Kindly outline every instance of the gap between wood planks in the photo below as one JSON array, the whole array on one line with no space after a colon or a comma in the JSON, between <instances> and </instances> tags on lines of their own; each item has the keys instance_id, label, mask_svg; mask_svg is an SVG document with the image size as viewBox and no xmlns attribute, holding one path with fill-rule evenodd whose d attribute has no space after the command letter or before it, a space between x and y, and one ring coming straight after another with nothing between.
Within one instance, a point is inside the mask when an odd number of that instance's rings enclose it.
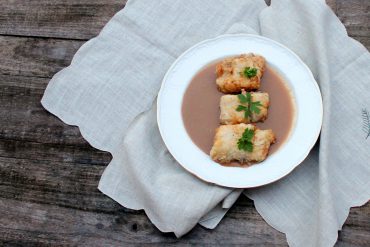
<instances>
[{"instance_id":1,"label":"gap between wood planks","mask_svg":"<svg viewBox=\"0 0 370 247\"><path fill-rule=\"evenodd\" d=\"M101 1L97 0L89 1L78 1L74 0L58 1L33 1L11 0L3 0L0 4L0 34L6 35L34 37L59 38L73 40L87 40L97 35L103 27L111 18L115 13L124 8L126 1L122 0L111 0ZM327 0L326 2L344 23L348 30L350 35L354 37L361 37L366 44L370 46L370 41L368 41L370 25L369 20L369 10L370 4L368 0ZM264 0L269 4L272 0Z\"/></svg>"}]
</instances>

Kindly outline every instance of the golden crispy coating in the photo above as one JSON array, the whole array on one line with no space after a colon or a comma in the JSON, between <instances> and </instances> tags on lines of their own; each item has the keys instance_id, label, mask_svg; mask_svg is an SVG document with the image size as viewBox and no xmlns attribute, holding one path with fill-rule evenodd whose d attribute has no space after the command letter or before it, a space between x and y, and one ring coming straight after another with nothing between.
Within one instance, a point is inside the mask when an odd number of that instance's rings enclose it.
<instances>
[{"instance_id":1,"label":"golden crispy coating","mask_svg":"<svg viewBox=\"0 0 370 247\"><path fill-rule=\"evenodd\" d=\"M245 111L236 111L236 108L241 104L239 100L237 95L225 95L221 97L220 102L220 123L223 124L251 123L262 122L267 118L267 114L269 105L269 97L268 93L257 92L253 92L251 95L252 102L260 102L262 106L259 107L260 111L259 113L252 112L251 117L245 118Z\"/></svg>"},{"instance_id":2,"label":"golden crispy coating","mask_svg":"<svg viewBox=\"0 0 370 247\"><path fill-rule=\"evenodd\" d=\"M260 162L266 159L269 151L270 145L275 142L275 136L272 130L260 130L255 126L251 124L246 124L242 123L237 125L222 125L216 130L216 134L214 139L214 143L210 153L211 158L215 161L221 163L229 163L233 161L238 161L242 164L246 164ZM251 152L239 150L237 145L238 141L241 137L246 128L255 130L255 133L252 141L253 145L253 151Z\"/></svg>"},{"instance_id":3,"label":"golden crispy coating","mask_svg":"<svg viewBox=\"0 0 370 247\"><path fill-rule=\"evenodd\" d=\"M216 70L217 78L216 83L220 91L224 93L234 93L239 92L243 89L247 90L247 91L259 89L260 85L260 80L262 76L265 69L265 58L261 56L250 53L251 54L244 54L236 57L230 58L225 59L216 66ZM256 68L257 72L256 76L249 78L242 73L247 67Z\"/></svg>"}]
</instances>

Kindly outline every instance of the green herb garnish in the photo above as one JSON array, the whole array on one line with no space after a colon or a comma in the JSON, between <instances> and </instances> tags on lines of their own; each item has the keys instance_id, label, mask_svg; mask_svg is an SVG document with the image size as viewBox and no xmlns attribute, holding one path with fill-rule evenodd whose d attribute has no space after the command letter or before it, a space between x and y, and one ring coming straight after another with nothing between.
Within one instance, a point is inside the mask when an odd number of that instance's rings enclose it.
<instances>
[{"instance_id":1,"label":"green herb garnish","mask_svg":"<svg viewBox=\"0 0 370 247\"><path fill-rule=\"evenodd\" d=\"M248 129L247 127L242 135L242 136L238 141L237 143L239 151L240 150L245 150L243 151L253 152L253 145L252 140L254 136L255 132L253 129Z\"/></svg>"},{"instance_id":2,"label":"green herb garnish","mask_svg":"<svg viewBox=\"0 0 370 247\"><path fill-rule=\"evenodd\" d=\"M249 78L253 77L257 75L257 68L246 67L243 72L243 74L244 76Z\"/></svg>"},{"instance_id":3,"label":"green herb garnish","mask_svg":"<svg viewBox=\"0 0 370 247\"><path fill-rule=\"evenodd\" d=\"M245 111L244 116L247 120L247 118L251 118L252 113L260 114L260 108L262 105L260 102L260 101L253 102L251 98L251 93L248 92L244 95L243 93L238 95L237 96L239 100L242 105L238 105L238 106L236 109L236 111L240 112L241 111Z\"/></svg>"}]
</instances>

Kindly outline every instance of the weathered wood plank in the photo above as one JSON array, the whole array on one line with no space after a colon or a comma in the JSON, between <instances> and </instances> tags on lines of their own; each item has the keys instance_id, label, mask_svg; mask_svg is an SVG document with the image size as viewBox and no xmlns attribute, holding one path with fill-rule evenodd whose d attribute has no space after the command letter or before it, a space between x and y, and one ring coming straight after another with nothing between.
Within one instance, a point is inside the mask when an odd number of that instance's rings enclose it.
<instances>
[{"instance_id":1,"label":"weathered wood plank","mask_svg":"<svg viewBox=\"0 0 370 247\"><path fill-rule=\"evenodd\" d=\"M144 242L149 241L159 241L161 236L158 232L146 219L144 215L136 216L122 212L114 215L100 214L70 209L54 206L23 202L6 199L0 201L0 212L8 212L2 218L0 222L0 234L3 242L29 244L43 244L67 246L75 245L82 246L102 246Z\"/></svg>"},{"instance_id":2,"label":"weathered wood plank","mask_svg":"<svg viewBox=\"0 0 370 247\"><path fill-rule=\"evenodd\" d=\"M56 117L45 110L40 103L43 93L49 79L42 78L15 76L4 76L0 75L0 117L0 139L6 139L25 140L43 143L48 143L72 145L87 145L85 140L81 136L78 128L74 126L69 126L65 124Z\"/></svg>"},{"instance_id":3,"label":"weathered wood plank","mask_svg":"<svg viewBox=\"0 0 370 247\"><path fill-rule=\"evenodd\" d=\"M113 214L100 214L78 210L74 210L60 207L6 199L0 201L0 211L7 212L0 223L0 235L3 236L0 243L35 244L39 245L56 244L64 246L78 245L83 246L106 246L150 244L161 246L172 244L188 245L190 244L219 246L230 245L277 246L286 246L284 236L264 223L258 214L245 207L245 203L250 204L251 202L243 198L238 201L236 206L232 208L220 225L214 230L208 230L198 226L181 239L177 239L171 234L164 234L159 232L147 219L143 212L135 215L125 212L117 212ZM337 246L368 246L369 237L366 231L361 234L352 235L350 239L341 238L348 230L346 226L342 232Z\"/></svg>"},{"instance_id":4,"label":"weathered wood plank","mask_svg":"<svg viewBox=\"0 0 370 247\"><path fill-rule=\"evenodd\" d=\"M361 207L352 208L348 217L343 227L342 231L339 232L337 246L359 246L366 247L370 246L370 201L367 204Z\"/></svg>"},{"instance_id":5,"label":"weathered wood plank","mask_svg":"<svg viewBox=\"0 0 370 247\"><path fill-rule=\"evenodd\" d=\"M233 208L227 217L216 229L211 231L198 226L189 234L181 239L176 239L173 234L164 234L160 232L151 224L143 213L133 215L122 211L111 214L100 214L79 210L74 210L56 206L40 204L8 199L0 200L0 212L7 212L0 223L0 236L4 236L0 241L11 243L72 245L85 246L112 246L132 244L154 244L158 246L165 244L188 244L211 245L236 244L272 246L286 246L284 235L278 232L264 223L260 216L251 210L246 210L243 202L238 205L243 211L239 212L238 206Z\"/></svg>"},{"instance_id":6,"label":"weathered wood plank","mask_svg":"<svg viewBox=\"0 0 370 247\"><path fill-rule=\"evenodd\" d=\"M326 0L327 5L333 10L333 12L337 14L337 8L336 4L337 0Z\"/></svg>"},{"instance_id":7,"label":"weathered wood plank","mask_svg":"<svg viewBox=\"0 0 370 247\"><path fill-rule=\"evenodd\" d=\"M0 74L16 75L42 77L46 77L50 78L58 71L70 64L73 56L78 49L83 43L82 41L77 41L50 39L42 39L18 37L0 36L0 46L8 48L0 50ZM349 34L364 44L370 50L370 11L357 15L351 16L343 14L343 9L341 4L338 8L339 15L348 28ZM364 6L359 6L370 10L370 1L368 7ZM368 24L355 24L358 22ZM366 23L364 19L368 20Z\"/></svg>"},{"instance_id":8,"label":"weathered wood plank","mask_svg":"<svg viewBox=\"0 0 370 247\"><path fill-rule=\"evenodd\" d=\"M111 158L110 153L99 150L92 147L87 143L79 145L70 145L47 143L33 142L21 140L7 139L0 139L0 157L31 160L42 162L59 163L66 163L85 164L101 166L105 167L110 162Z\"/></svg>"},{"instance_id":9,"label":"weathered wood plank","mask_svg":"<svg viewBox=\"0 0 370 247\"><path fill-rule=\"evenodd\" d=\"M82 39L87 40L97 35L102 28L109 20L113 15L124 7L126 0L65 0L61 1L57 0L33 0L29 1L19 0L2 0L0 3L0 34L26 36L51 37L70 39Z\"/></svg>"},{"instance_id":10,"label":"weathered wood plank","mask_svg":"<svg viewBox=\"0 0 370 247\"><path fill-rule=\"evenodd\" d=\"M35 160L18 158L8 158L0 157L0 192L1 198L16 199L25 202L33 202L53 205L57 205L69 208L98 212L106 212L106 213L118 211L119 207L117 203L112 203L112 200L100 193L97 188L100 177L105 167L101 165L83 164L63 161L65 162ZM55 151L48 154L44 148L44 156L51 156ZM2 149L2 144L0 144L1 152L4 153Z\"/></svg>"},{"instance_id":11,"label":"weathered wood plank","mask_svg":"<svg viewBox=\"0 0 370 247\"><path fill-rule=\"evenodd\" d=\"M52 77L57 72L70 64L73 56L79 48L84 42L82 41L59 40L55 39L26 38L18 37L0 36L0 47L6 47L6 49L0 49L0 74L28 76L43 77Z\"/></svg>"},{"instance_id":12,"label":"weathered wood plank","mask_svg":"<svg viewBox=\"0 0 370 247\"><path fill-rule=\"evenodd\" d=\"M336 0L337 15L346 27L349 35L359 41L370 50L370 0Z\"/></svg>"},{"instance_id":13,"label":"weathered wood plank","mask_svg":"<svg viewBox=\"0 0 370 247\"><path fill-rule=\"evenodd\" d=\"M97 35L101 29L115 13L124 7L126 0L108 0L104 1L94 0L68 0L64 1L50 0L31 1L13 0L4 0L0 2L0 34L7 35L29 36L36 37L49 37L69 39L80 39L87 40ZM355 21L364 18L367 22L369 17L368 0L326 0L327 4L337 13L353 36L357 37L356 30L359 23L366 23ZM265 0L267 4L270 4L270 0ZM368 45L367 40L361 39Z\"/></svg>"}]
</instances>

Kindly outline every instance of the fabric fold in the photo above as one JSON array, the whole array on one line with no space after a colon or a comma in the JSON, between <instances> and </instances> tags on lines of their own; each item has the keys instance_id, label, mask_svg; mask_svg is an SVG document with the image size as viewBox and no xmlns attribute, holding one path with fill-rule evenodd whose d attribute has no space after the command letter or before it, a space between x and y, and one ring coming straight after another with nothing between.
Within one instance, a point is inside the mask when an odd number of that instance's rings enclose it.
<instances>
[{"instance_id":1,"label":"fabric fold","mask_svg":"<svg viewBox=\"0 0 370 247\"><path fill-rule=\"evenodd\" d=\"M113 155L113 159L111 163L104 172L99 185L99 189L105 194L113 198L121 204L127 207L135 209L144 209L150 219L161 231L168 232L174 231L177 236L183 235L196 225L199 220L207 213L218 205L232 190L203 182L184 170L173 158L166 148L161 138L156 121L156 108L154 104L152 109L138 117L129 130L120 149L122 150L122 155ZM136 151L140 148L146 149L145 153ZM143 133L150 138L141 137Z\"/></svg>"},{"instance_id":2,"label":"fabric fold","mask_svg":"<svg viewBox=\"0 0 370 247\"><path fill-rule=\"evenodd\" d=\"M42 103L45 108L69 124L78 126L85 139L96 148L112 153L113 159L104 172L99 184L99 189L114 200L127 207L134 209L144 209L152 222L163 232L173 232L178 236L185 234L201 220L205 227L214 228L226 213L241 192L232 193L232 189L206 183L185 171L169 154L160 137L156 123L154 102L164 75L172 62L184 51L197 42L223 34L240 18L245 20L242 25L233 27L232 32L259 30L257 15L266 6L263 0L230 1L212 0L184 2L180 0L155 2L147 0L132 0L127 3L125 9L116 14L96 38L89 41L80 48L69 67L56 74L50 82L45 92ZM226 205L222 202L228 197Z\"/></svg>"},{"instance_id":3,"label":"fabric fold","mask_svg":"<svg viewBox=\"0 0 370 247\"><path fill-rule=\"evenodd\" d=\"M369 147L369 141L362 129L363 123L361 111L370 107L369 89L370 83L370 56L366 48L356 41L348 37L344 26L327 5L322 1L282 0L272 2L271 6L262 11L260 15L261 35L271 38L285 45L294 51L311 69L320 87L323 99L324 111L323 125L320 140L315 149L309 156L298 168L285 178L272 185L246 191L246 194L254 200L257 209L267 222L286 234L288 242L291 246L332 246L336 241L338 233L348 215L350 207L364 205L370 198L370 168L367 162L370 158ZM280 25L271 25L276 22Z\"/></svg>"}]
</instances>

